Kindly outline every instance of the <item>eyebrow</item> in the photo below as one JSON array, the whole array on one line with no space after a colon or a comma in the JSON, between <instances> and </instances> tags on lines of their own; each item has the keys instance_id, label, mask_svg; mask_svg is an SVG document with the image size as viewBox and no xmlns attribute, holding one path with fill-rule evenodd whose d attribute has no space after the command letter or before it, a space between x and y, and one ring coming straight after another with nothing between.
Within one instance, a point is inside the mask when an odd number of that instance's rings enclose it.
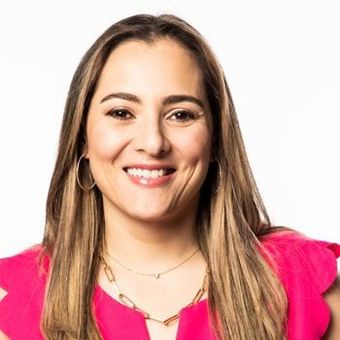
<instances>
[{"instance_id":1,"label":"eyebrow","mask_svg":"<svg viewBox=\"0 0 340 340\"><path fill-rule=\"evenodd\" d=\"M185 101L194 103L201 107L201 108L205 108L203 102L199 99L193 96L187 95L172 95L165 97L163 100L163 105L167 105L174 104ZM119 92L117 93L112 93L102 98L100 102L101 103L114 98L117 98L141 104L141 99L137 96L133 94L123 92Z\"/></svg>"}]
</instances>

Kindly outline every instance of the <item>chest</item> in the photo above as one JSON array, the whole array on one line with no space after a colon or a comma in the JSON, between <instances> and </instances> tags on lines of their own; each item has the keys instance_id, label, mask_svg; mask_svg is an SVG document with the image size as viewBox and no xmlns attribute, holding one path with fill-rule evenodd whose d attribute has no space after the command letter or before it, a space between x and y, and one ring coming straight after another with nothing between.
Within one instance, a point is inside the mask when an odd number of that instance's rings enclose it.
<instances>
[{"instance_id":1,"label":"chest","mask_svg":"<svg viewBox=\"0 0 340 340\"><path fill-rule=\"evenodd\" d=\"M168 326L162 325L162 324L146 320L146 325L150 340L156 340L160 339L165 340L175 340L177 336L178 330L178 320L172 324Z\"/></svg>"},{"instance_id":2,"label":"chest","mask_svg":"<svg viewBox=\"0 0 340 340\"><path fill-rule=\"evenodd\" d=\"M98 325L104 340L116 339L133 340L185 340L189 339L212 340L216 340L209 321L208 304L206 299L200 301L194 305L183 308L179 313L179 319L168 326L149 320L145 320L143 314L124 305L113 299L97 286L95 291L94 302L94 307Z\"/></svg>"}]
</instances>

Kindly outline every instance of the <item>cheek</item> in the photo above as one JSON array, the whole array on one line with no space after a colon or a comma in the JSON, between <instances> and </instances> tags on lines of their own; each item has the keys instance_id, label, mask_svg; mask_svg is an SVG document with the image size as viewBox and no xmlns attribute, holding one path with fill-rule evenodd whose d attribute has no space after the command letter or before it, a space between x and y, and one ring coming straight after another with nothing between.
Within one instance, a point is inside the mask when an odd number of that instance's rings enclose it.
<instances>
[{"instance_id":1,"label":"cheek","mask_svg":"<svg viewBox=\"0 0 340 340\"><path fill-rule=\"evenodd\" d=\"M183 156L188 161L194 163L201 162L209 164L211 151L211 139L209 131L206 127L203 126L201 127L180 135L176 140L177 147L181 152Z\"/></svg>"},{"instance_id":2,"label":"cheek","mask_svg":"<svg viewBox=\"0 0 340 340\"><path fill-rule=\"evenodd\" d=\"M126 142L122 133L119 133L119 131L115 131L103 122L97 122L88 133L88 146L89 154L90 158L95 158L103 160L111 160L115 158L119 152L124 146Z\"/></svg>"}]
</instances>

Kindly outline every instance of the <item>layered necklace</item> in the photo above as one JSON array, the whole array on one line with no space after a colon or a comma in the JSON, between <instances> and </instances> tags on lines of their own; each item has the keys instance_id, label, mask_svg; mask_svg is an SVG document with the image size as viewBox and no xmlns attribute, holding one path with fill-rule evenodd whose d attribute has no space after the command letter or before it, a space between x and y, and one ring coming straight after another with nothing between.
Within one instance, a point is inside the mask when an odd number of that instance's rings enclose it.
<instances>
[{"instance_id":1,"label":"layered necklace","mask_svg":"<svg viewBox=\"0 0 340 340\"><path fill-rule=\"evenodd\" d=\"M137 311L141 312L145 320L151 320L162 324L166 326L170 325L178 319L180 315L180 311L174 314L163 320L159 318L153 316L138 306L136 304L132 299L122 292L118 285L115 277L111 268L107 263L102 255L100 255L100 259L103 264L105 274L109 282L112 283L118 297L121 302L125 305ZM110 258L122 267L137 275L148 276L158 279L160 276L170 272L182 265L190 259L197 253L199 249L197 249L190 256L180 263L173 267L165 271L156 273L142 273L134 270L130 268L118 261L114 258L107 252L105 252ZM200 301L205 292L207 292L208 278L208 270L206 270L202 285L191 302L184 306L183 308L193 305Z\"/></svg>"}]
</instances>

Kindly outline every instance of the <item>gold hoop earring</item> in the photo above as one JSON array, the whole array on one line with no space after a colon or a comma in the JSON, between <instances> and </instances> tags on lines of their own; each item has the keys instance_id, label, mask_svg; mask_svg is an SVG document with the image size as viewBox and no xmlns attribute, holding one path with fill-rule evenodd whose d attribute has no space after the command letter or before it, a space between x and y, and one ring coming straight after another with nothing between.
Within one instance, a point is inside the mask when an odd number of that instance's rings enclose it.
<instances>
[{"instance_id":1,"label":"gold hoop earring","mask_svg":"<svg viewBox=\"0 0 340 340\"><path fill-rule=\"evenodd\" d=\"M92 190L96 183L94 180L91 186L87 188L83 186L80 182L79 173L80 164L81 160L86 156L83 154L82 154L77 163L76 172L76 179L79 186L83 191L87 192ZM93 178L91 174L92 180Z\"/></svg>"}]
</instances>

